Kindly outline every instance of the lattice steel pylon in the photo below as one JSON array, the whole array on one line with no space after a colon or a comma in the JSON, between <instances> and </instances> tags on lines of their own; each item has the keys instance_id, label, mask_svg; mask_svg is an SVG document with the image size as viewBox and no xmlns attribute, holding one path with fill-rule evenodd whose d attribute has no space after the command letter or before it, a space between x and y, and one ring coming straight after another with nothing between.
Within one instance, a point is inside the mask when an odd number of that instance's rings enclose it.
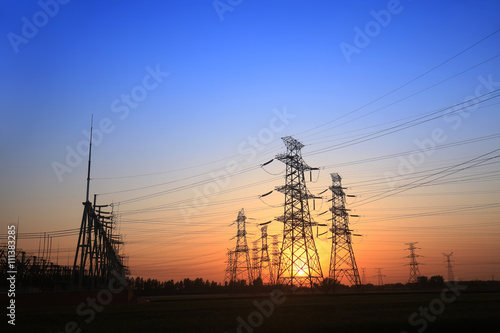
<instances>
[{"instance_id":1,"label":"lattice steel pylon","mask_svg":"<svg viewBox=\"0 0 500 333\"><path fill-rule=\"evenodd\" d=\"M228 249L227 254L227 262L226 260L227 265L226 267L224 281L228 283L231 282L231 279L233 271L232 267L233 265L233 257L234 253L232 250Z\"/></svg>"},{"instance_id":2,"label":"lattice steel pylon","mask_svg":"<svg viewBox=\"0 0 500 333\"><path fill-rule=\"evenodd\" d=\"M273 274L271 284L276 284L277 272L278 272L279 264L280 252L280 248L279 235L275 235L277 234L271 236L272 240L271 245L272 248L271 253L271 262L272 270Z\"/></svg>"},{"instance_id":3,"label":"lattice steel pylon","mask_svg":"<svg viewBox=\"0 0 500 333\"><path fill-rule=\"evenodd\" d=\"M239 212L236 222L237 224L237 235L235 236L237 239L235 248L233 252L233 256L232 271L230 281L235 282L243 280L247 280L248 284L252 284L253 282L252 265L250 259L250 251L247 242L246 222L246 218L243 207Z\"/></svg>"},{"instance_id":4,"label":"lattice steel pylon","mask_svg":"<svg viewBox=\"0 0 500 333\"><path fill-rule=\"evenodd\" d=\"M252 250L251 248L252 254L251 260L252 266L252 275L254 279L256 279L261 276L260 275L260 255L259 240L257 239L252 242Z\"/></svg>"},{"instance_id":5,"label":"lattice steel pylon","mask_svg":"<svg viewBox=\"0 0 500 333\"><path fill-rule=\"evenodd\" d=\"M377 271L377 275L373 276L378 278L378 286L382 286L383 284L383 277L385 277L387 276L382 274L382 269L384 268L375 268Z\"/></svg>"},{"instance_id":6,"label":"lattice steel pylon","mask_svg":"<svg viewBox=\"0 0 500 333\"><path fill-rule=\"evenodd\" d=\"M258 270L258 275L265 284L272 284L274 280L273 277L273 271L272 262L268 251L268 247L267 236L268 238L267 229L267 225L261 228L261 243L259 263Z\"/></svg>"},{"instance_id":7,"label":"lattice steel pylon","mask_svg":"<svg viewBox=\"0 0 500 333\"><path fill-rule=\"evenodd\" d=\"M282 138L287 149L286 153L277 155L276 158L286 164L286 180L285 185L275 189L285 194L284 215L276 219L284 223L283 238L277 275L277 283L294 287L308 286L312 287L321 283L323 277L318 254L313 236L312 226L314 223L311 218L309 208L308 200L314 197L307 189L305 182L304 171L315 170L308 166L302 158L301 150L304 145L292 137L288 136Z\"/></svg>"},{"instance_id":8,"label":"lattice steel pylon","mask_svg":"<svg viewBox=\"0 0 500 333\"><path fill-rule=\"evenodd\" d=\"M443 253L443 254L446 258L445 262L447 262L448 276L448 282L452 282L455 281L454 276L452 262L454 261L450 259L453 254L453 252L449 253L451 254L447 254Z\"/></svg>"},{"instance_id":9,"label":"lattice steel pylon","mask_svg":"<svg viewBox=\"0 0 500 333\"><path fill-rule=\"evenodd\" d=\"M361 286L361 281L352 245L352 235L356 236L349 227L349 215L345 207L346 195L341 183L341 177L336 173L331 173L332 183L330 187L332 194L332 206L330 210L332 213L332 226L331 230L332 234L332 241L331 256L329 270L329 277L338 283L340 283L345 276L351 285Z\"/></svg>"},{"instance_id":10,"label":"lattice steel pylon","mask_svg":"<svg viewBox=\"0 0 500 333\"><path fill-rule=\"evenodd\" d=\"M410 271L408 283L417 283L418 281L418 277L421 275L419 270L417 258L422 256L415 254L415 249L421 249L414 246L419 242L413 242L411 243L406 243L404 244L409 246L406 250L410 250L410 255L409 255L403 258L407 258L411 259L409 264L406 264L410 266Z\"/></svg>"}]
</instances>

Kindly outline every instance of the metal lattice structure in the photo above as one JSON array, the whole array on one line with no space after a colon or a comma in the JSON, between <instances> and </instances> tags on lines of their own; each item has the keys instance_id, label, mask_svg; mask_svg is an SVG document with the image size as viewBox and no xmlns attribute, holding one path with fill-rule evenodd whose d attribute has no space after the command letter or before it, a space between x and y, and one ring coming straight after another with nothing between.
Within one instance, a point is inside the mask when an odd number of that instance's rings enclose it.
<instances>
[{"instance_id":1,"label":"metal lattice structure","mask_svg":"<svg viewBox=\"0 0 500 333\"><path fill-rule=\"evenodd\" d=\"M411 259L409 264L406 264L410 266L410 271L408 283L417 283L418 281L418 277L420 276L419 263L416 258L421 257L421 256L415 253L415 249L421 249L414 246L419 242L413 242L411 243L406 243L404 244L409 246L406 250L410 250L410 255L409 255L403 258L407 258Z\"/></svg>"},{"instance_id":2,"label":"metal lattice structure","mask_svg":"<svg viewBox=\"0 0 500 333\"><path fill-rule=\"evenodd\" d=\"M227 265L226 267L224 281L228 283L232 280L231 279L233 268L232 269L233 261L233 257L234 253L232 250L228 249L227 254L227 262L226 260Z\"/></svg>"},{"instance_id":3,"label":"metal lattice structure","mask_svg":"<svg viewBox=\"0 0 500 333\"><path fill-rule=\"evenodd\" d=\"M311 219L308 200L314 197L307 189L305 181L304 171L314 170L306 164L302 158L301 151L304 145L292 137L288 136L282 138L287 149L286 153L277 155L275 158L286 164L286 184L275 189L285 194L284 215L276 219L284 223L283 238L277 275L277 283L294 287L319 285L323 278L319 257L314 241L312 227L314 223Z\"/></svg>"},{"instance_id":4,"label":"metal lattice structure","mask_svg":"<svg viewBox=\"0 0 500 333\"><path fill-rule=\"evenodd\" d=\"M451 257L453 254L453 252L449 253L451 254L447 254L443 253L443 254L446 258L445 262L447 263L448 275L448 282L452 282L455 281L452 264L453 260L452 261Z\"/></svg>"},{"instance_id":5,"label":"metal lattice structure","mask_svg":"<svg viewBox=\"0 0 500 333\"><path fill-rule=\"evenodd\" d=\"M232 271L230 279L231 282L236 282L246 280L249 284L253 283L253 278L252 265L250 259L250 251L247 242L246 222L246 218L243 207L238 214L237 220L235 221L237 224L237 232L236 236L231 239L237 238L235 248L233 252L233 256Z\"/></svg>"},{"instance_id":6,"label":"metal lattice structure","mask_svg":"<svg viewBox=\"0 0 500 333\"><path fill-rule=\"evenodd\" d=\"M89 153L86 194L86 201L83 202L84 208L75 256L73 267L77 280L77 289L92 289L105 287L111 277L113 271L124 276L128 271L123 263L123 259L119 254L119 245L123 243L118 236L113 235L113 213L101 210L110 205L95 205L96 197L95 195L93 205L89 200L90 176L91 166L92 132L91 126L89 149Z\"/></svg>"},{"instance_id":7,"label":"metal lattice structure","mask_svg":"<svg viewBox=\"0 0 500 333\"><path fill-rule=\"evenodd\" d=\"M271 261L272 270L273 274L271 283L276 285L276 279L279 266L280 250L280 248L279 235L272 235L271 238L272 238L271 245L272 248L271 253L272 260Z\"/></svg>"},{"instance_id":8,"label":"metal lattice structure","mask_svg":"<svg viewBox=\"0 0 500 333\"><path fill-rule=\"evenodd\" d=\"M378 278L378 286L383 286L383 277L385 277L387 276L382 274L382 269L384 268L375 268L377 271L377 275L373 276Z\"/></svg>"},{"instance_id":9,"label":"metal lattice structure","mask_svg":"<svg viewBox=\"0 0 500 333\"><path fill-rule=\"evenodd\" d=\"M361 281L352 245L352 236L360 236L353 233L349 227L349 215L345 207L346 195L341 183L341 177L336 173L331 173L332 183L330 187L332 194L332 205L330 209L332 213L332 226L331 230L332 234L332 243L330 264L329 271L329 277L339 284L345 276L351 285L355 285L359 287L361 285Z\"/></svg>"},{"instance_id":10,"label":"metal lattice structure","mask_svg":"<svg viewBox=\"0 0 500 333\"><path fill-rule=\"evenodd\" d=\"M260 241L261 239L260 257L258 263L258 277L260 277L263 283L272 284L274 280L273 277L273 270L271 258L269 255L267 238L268 240L267 225L261 228L261 236Z\"/></svg>"},{"instance_id":11,"label":"metal lattice structure","mask_svg":"<svg viewBox=\"0 0 500 333\"><path fill-rule=\"evenodd\" d=\"M260 255L259 240L254 240L252 243L252 255L251 259L252 267L252 275L254 279L256 279L261 276L260 275Z\"/></svg>"}]
</instances>

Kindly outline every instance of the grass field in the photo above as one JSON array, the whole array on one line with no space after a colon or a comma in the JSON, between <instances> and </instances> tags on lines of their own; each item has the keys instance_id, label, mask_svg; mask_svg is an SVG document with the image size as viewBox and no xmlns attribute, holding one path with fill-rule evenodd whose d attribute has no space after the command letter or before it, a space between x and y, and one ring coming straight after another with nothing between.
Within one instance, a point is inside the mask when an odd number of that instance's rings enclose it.
<instances>
[{"instance_id":1,"label":"grass field","mask_svg":"<svg viewBox=\"0 0 500 333\"><path fill-rule=\"evenodd\" d=\"M453 294L448 293L446 302L441 301L441 292L432 293L413 293L330 295L304 295L268 294L256 296L225 296L153 297L136 304L108 305L88 323L83 322L91 315L79 316L75 306L17 309L15 332L65 332L65 324L74 320L79 327L68 326L68 332L113 332L305 332L416 332L424 328L426 322L425 332L485 332L497 327L500 320L500 292L480 293L463 293L451 302ZM416 314L414 325L410 325L409 320L411 314L429 306L434 307L435 315L430 312L428 319ZM261 311L255 304L260 304Z\"/></svg>"}]
</instances>

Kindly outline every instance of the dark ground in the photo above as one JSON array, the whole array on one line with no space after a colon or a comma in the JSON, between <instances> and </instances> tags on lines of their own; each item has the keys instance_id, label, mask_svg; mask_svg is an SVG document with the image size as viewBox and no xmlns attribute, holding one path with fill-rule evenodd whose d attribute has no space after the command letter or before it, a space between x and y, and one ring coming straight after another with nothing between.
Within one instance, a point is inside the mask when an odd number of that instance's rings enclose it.
<instances>
[{"instance_id":1,"label":"dark ground","mask_svg":"<svg viewBox=\"0 0 500 333\"><path fill-rule=\"evenodd\" d=\"M497 329L500 321L500 292L463 292L453 301L442 302L441 291L412 293L374 293L339 295L288 295L274 296L275 303L271 306L271 294L238 296L218 295L190 296L163 296L139 298L139 303L129 304L112 304L104 306L101 312L97 312L86 306L80 308L81 316L77 312L77 306L72 305L44 307L36 306L31 307L18 304L16 311L16 327L9 327L8 332L80 332L126 332L287 332L400 332L404 331L416 332L427 324L425 332L488 332L493 328ZM415 317L413 327L409 322L410 316L421 308L428 308L433 306L436 316L429 311L428 320L420 315ZM256 301L264 307L260 312L254 303ZM449 300L453 298L453 293L449 292L444 295ZM66 326L71 321L75 322L76 327ZM93 311L96 317L89 320ZM6 322L8 318L4 317L2 325ZM245 325L238 321L239 316Z\"/></svg>"}]
</instances>

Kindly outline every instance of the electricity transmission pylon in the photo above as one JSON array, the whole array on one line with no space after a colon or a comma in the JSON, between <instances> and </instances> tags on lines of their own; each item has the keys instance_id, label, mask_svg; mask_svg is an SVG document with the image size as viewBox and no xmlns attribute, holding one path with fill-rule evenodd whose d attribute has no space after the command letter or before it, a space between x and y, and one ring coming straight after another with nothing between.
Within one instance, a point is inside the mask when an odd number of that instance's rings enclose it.
<instances>
[{"instance_id":1,"label":"electricity transmission pylon","mask_svg":"<svg viewBox=\"0 0 500 333\"><path fill-rule=\"evenodd\" d=\"M285 185L275 189L285 194L284 215L276 219L284 223L283 238L276 283L296 287L308 285L312 288L315 284L319 285L323 277L318 254L314 241L312 228L313 222L310 215L308 200L314 197L306 188L304 171L317 170L308 166L302 158L301 151L304 145L292 137L288 136L282 138L287 149L286 153L277 155L276 158L286 164L286 180Z\"/></svg>"},{"instance_id":2,"label":"electricity transmission pylon","mask_svg":"<svg viewBox=\"0 0 500 333\"><path fill-rule=\"evenodd\" d=\"M227 264L225 272L225 276L224 281L226 281L228 283L232 282L231 281L233 269L232 270L233 263L233 259L234 251L228 249L227 254L227 260L226 262Z\"/></svg>"},{"instance_id":3,"label":"electricity transmission pylon","mask_svg":"<svg viewBox=\"0 0 500 333\"><path fill-rule=\"evenodd\" d=\"M267 239L268 236L267 231L267 225L261 228L261 240L260 257L258 263L258 275L264 283L272 284L274 280L273 277L272 263L271 259L269 255Z\"/></svg>"},{"instance_id":4,"label":"electricity transmission pylon","mask_svg":"<svg viewBox=\"0 0 500 333\"><path fill-rule=\"evenodd\" d=\"M451 256L453 255L453 252L449 253L451 254L447 254L443 253L443 254L446 258L445 262L447 262L448 276L448 282L452 282L455 280L454 277L453 268L452 264L453 260L451 260Z\"/></svg>"},{"instance_id":5,"label":"electricity transmission pylon","mask_svg":"<svg viewBox=\"0 0 500 333\"><path fill-rule=\"evenodd\" d=\"M256 279L261 276L260 275L259 266L260 266L259 257L260 253L259 244L259 240L257 239L252 242L252 254L251 258L252 268L252 275L254 279Z\"/></svg>"},{"instance_id":6,"label":"electricity transmission pylon","mask_svg":"<svg viewBox=\"0 0 500 333\"><path fill-rule=\"evenodd\" d=\"M273 274L271 284L276 284L277 272L278 272L279 264L280 252L280 248L279 235L276 234L271 236L272 237L271 248L272 246L271 255L271 262L272 270Z\"/></svg>"},{"instance_id":7,"label":"electricity transmission pylon","mask_svg":"<svg viewBox=\"0 0 500 333\"><path fill-rule=\"evenodd\" d=\"M345 207L346 195L341 183L341 177L336 173L331 173L332 183L330 187L332 194L332 206L330 210L332 213L332 226L331 230L332 234L332 243L330 264L329 271L329 277L339 284L345 276L351 285L360 286L361 281L352 246L352 236L360 236L353 233L349 227L349 215Z\"/></svg>"},{"instance_id":8,"label":"electricity transmission pylon","mask_svg":"<svg viewBox=\"0 0 500 333\"><path fill-rule=\"evenodd\" d=\"M417 258L422 256L415 254L415 249L421 249L414 246L419 242L413 242L411 243L406 243L404 244L409 246L406 250L410 250L410 255L409 255L403 258L407 258L411 259L409 264L406 264L410 266L410 271L408 283L417 283L418 281L418 277L421 275L419 270Z\"/></svg>"},{"instance_id":9,"label":"electricity transmission pylon","mask_svg":"<svg viewBox=\"0 0 500 333\"><path fill-rule=\"evenodd\" d=\"M230 279L231 282L235 282L248 279L248 284L253 283L252 267L250 259L249 249L246 236L247 235L246 228L246 218L243 207L239 212L236 222L237 224L237 235L231 239L237 238L235 248L233 252L232 263L232 271Z\"/></svg>"},{"instance_id":10,"label":"electricity transmission pylon","mask_svg":"<svg viewBox=\"0 0 500 333\"><path fill-rule=\"evenodd\" d=\"M386 275L383 275L382 272L382 268L375 268L377 271L377 275L373 276L378 278L378 285L381 286L383 285L383 277L386 277Z\"/></svg>"}]
</instances>

